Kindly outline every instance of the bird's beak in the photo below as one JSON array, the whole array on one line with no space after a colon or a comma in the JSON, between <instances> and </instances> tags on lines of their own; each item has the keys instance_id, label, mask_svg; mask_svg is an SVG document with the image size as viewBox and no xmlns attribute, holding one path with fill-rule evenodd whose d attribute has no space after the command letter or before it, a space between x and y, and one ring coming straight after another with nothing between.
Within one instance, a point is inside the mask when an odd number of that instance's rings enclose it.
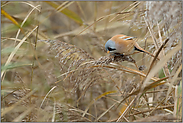
<instances>
[{"instance_id":1,"label":"bird's beak","mask_svg":"<svg viewBox=\"0 0 183 123\"><path fill-rule=\"evenodd\" d=\"M110 51L107 51L107 53L110 53Z\"/></svg>"}]
</instances>

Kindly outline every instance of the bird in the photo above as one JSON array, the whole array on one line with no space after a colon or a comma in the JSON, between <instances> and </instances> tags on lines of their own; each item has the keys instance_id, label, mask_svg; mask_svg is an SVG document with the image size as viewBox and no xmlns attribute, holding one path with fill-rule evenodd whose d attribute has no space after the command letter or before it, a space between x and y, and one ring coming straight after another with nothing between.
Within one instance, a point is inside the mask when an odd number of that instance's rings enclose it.
<instances>
[{"instance_id":1,"label":"bird","mask_svg":"<svg viewBox=\"0 0 183 123\"><path fill-rule=\"evenodd\" d=\"M143 52L150 55L150 56L154 57L154 55L140 47L136 41L133 39L137 37L134 37L128 36L121 34L117 34L119 35L116 35L111 38L106 42L105 47L106 51L112 55L118 56L120 55L124 56L122 55L131 55L135 52L133 51L138 51Z\"/></svg>"}]
</instances>

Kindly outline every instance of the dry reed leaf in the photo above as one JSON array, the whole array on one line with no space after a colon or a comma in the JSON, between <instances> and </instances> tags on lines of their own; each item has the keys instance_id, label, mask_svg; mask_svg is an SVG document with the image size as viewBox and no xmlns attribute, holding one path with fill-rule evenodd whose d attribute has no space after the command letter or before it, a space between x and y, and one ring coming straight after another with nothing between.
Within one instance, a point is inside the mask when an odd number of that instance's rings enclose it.
<instances>
[{"instance_id":1,"label":"dry reed leaf","mask_svg":"<svg viewBox=\"0 0 183 123\"><path fill-rule=\"evenodd\" d=\"M20 2L26 4L32 7L33 8L38 9L36 10L40 12L42 10L39 9L30 2L32 1L29 1L25 2Z\"/></svg>"},{"instance_id":2,"label":"dry reed leaf","mask_svg":"<svg viewBox=\"0 0 183 123\"><path fill-rule=\"evenodd\" d=\"M50 90L45 96L40 106L40 108L41 108L44 102L47 97L57 86L55 86L50 89Z\"/></svg>"},{"instance_id":3,"label":"dry reed leaf","mask_svg":"<svg viewBox=\"0 0 183 123\"><path fill-rule=\"evenodd\" d=\"M55 120L56 110L56 101L54 97L54 102L53 111L52 122L56 121Z\"/></svg>"},{"instance_id":4,"label":"dry reed leaf","mask_svg":"<svg viewBox=\"0 0 183 123\"><path fill-rule=\"evenodd\" d=\"M180 81L180 85L176 85L175 90L175 97L174 110L174 114L173 112L174 117L181 118L182 118L182 81Z\"/></svg>"},{"instance_id":5,"label":"dry reed leaf","mask_svg":"<svg viewBox=\"0 0 183 123\"><path fill-rule=\"evenodd\" d=\"M15 19L5 11L2 9L1 10L1 14L3 15L10 20L17 26L20 28L21 28L21 27Z\"/></svg>"},{"instance_id":6,"label":"dry reed leaf","mask_svg":"<svg viewBox=\"0 0 183 123\"><path fill-rule=\"evenodd\" d=\"M104 112L94 121L96 122L100 120L98 119L100 119L108 112L117 104L117 103L118 102L114 103Z\"/></svg>"},{"instance_id":7,"label":"dry reed leaf","mask_svg":"<svg viewBox=\"0 0 183 123\"><path fill-rule=\"evenodd\" d=\"M37 25L32 31L27 34L15 48L13 52L12 52L8 58L8 59L5 64L5 66L9 64L17 51L24 42L32 33L33 32L39 27ZM2 77L3 76L5 71L1 71L1 79Z\"/></svg>"},{"instance_id":8,"label":"dry reed leaf","mask_svg":"<svg viewBox=\"0 0 183 123\"><path fill-rule=\"evenodd\" d=\"M123 112L117 120L116 122L120 122L118 121L123 117L124 119L124 115L128 112L126 111L131 107L135 100L135 99L137 96L130 102L130 103L126 108L124 112Z\"/></svg>"},{"instance_id":9,"label":"dry reed leaf","mask_svg":"<svg viewBox=\"0 0 183 123\"><path fill-rule=\"evenodd\" d=\"M74 2L70 2L70 4L67 4L69 5L62 8L62 5L60 6L54 2L48 1L44 1L53 7L54 8L59 10L57 11L59 11L67 16L79 24L82 25L83 23L80 17L74 12L66 8L67 7L73 3Z\"/></svg>"},{"instance_id":10,"label":"dry reed leaf","mask_svg":"<svg viewBox=\"0 0 183 123\"><path fill-rule=\"evenodd\" d=\"M144 88L143 93L139 93L141 92L141 89L140 88L132 92L123 98L117 106L116 109L121 105L123 101L124 101L128 98L134 95L142 94L140 96L148 90L156 87L162 85L166 83L165 81L161 81L163 80L168 78L169 77L164 77L166 78L160 79L148 85Z\"/></svg>"},{"instance_id":11,"label":"dry reed leaf","mask_svg":"<svg viewBox=\"0 0 183 123\"><path fill-rule=\"evenodd\" d=\"M5 37L1 37L1 39L4 39L17 41L21 42L21 39L11 38ZM25 43L29 43L34 46L34 44L26 41L23 42Z\"/></svg>"},{"instance_id":12,"label":"dry reed leaf","mask_svg":"<svg viewBox=\"0 0 183 123\"><path fill-rule=\"evenodd\" d=\"M155 65L153 69L152 67L152 69L149 73L146 79L144 80L141 90L143 90L147 83L150 79L151 78L161 69L164 65L172 56L174 54L181 49L181 45L176 46L173 50L172 50L168 53L167 54L167 55L163 58L156 64L156 67Z\"/></svg>"},{"instance_id":13,"label":"dry reed leaf","mask_svg":"<svg viewBox=\"0 0 183 123\"><path fill-rule=\"evenodd\" d=\"M35 89L30 92L16 103L9 107L8 107L1 109L1 116L3 116L9 112L13 109L16 108L17 104L18 105L24 100L31 96L33 96L31 95L37 91L37 89Z\"/></svg>"},{"instance_id":14,"label":"dry reed leaf","mask_svg":"<svg viewBox=\"0 0 183 123\"><path fill-rule=\"evenodd\" d=\"M15 38L17 39L20 33L20 31L24 31L21 29L31 14L34 10L40 6L41 5L38 5L30 11L24 19L20 26L21 28L18 30ZM16 39L15 42L16 44ZM39 9L38 8L38 10L39 10Z\"/></svg>"},{"instance_id":15,"label":"dry reed leaf","mask_svg":"<svg viewBox=\"0 0 183 123\"><path fill-rule=\"evenodd\" d=\"M110 92L106 92L102 94L97 97L91 102L89 104L85 110L82 116L83 117L84 117L90 107L93 103L96 103L94 102L105 96L112 93L116 93L118 91L108 91Z\"/></svg>"},{"instance_id":16,"label":"dry reed leaf","mask_svg":"<svg viewBox=\"0 0 183 123\"><path fill-rule=\"evenodd\" d=\"M139 119L132 122L172 122L176 121L180 122L182 120L179 120L171 115L166 115L162 114L162 115L153 116Z\"/></svg>"},{"instance_id":17,"label":"dry reed leaf","mask_svg":"<svg viewBox=\"0 0 183 123\"><path fill-rule=\"evenodd\" d=\"M170 79L170 83L168 91L166 97L165 103L167 103L168 97L172 88L173 85L179 74L182 70L182 64L181 64L178 69L174 75L172 79Z\"/></svg>"},{"instance_id":18,"label":"dry reed leaf","mask_svg":"<svg viewBox=\"0 0 183 123\"><path fill-rule=\"evenodd\" d=\"M33 106L29 108L18 116L18 117L13 120L13 122L22 122L22 119L26 117L26 115L27 115L36 107L34 106Z\"/></svg>"}]
</instances>

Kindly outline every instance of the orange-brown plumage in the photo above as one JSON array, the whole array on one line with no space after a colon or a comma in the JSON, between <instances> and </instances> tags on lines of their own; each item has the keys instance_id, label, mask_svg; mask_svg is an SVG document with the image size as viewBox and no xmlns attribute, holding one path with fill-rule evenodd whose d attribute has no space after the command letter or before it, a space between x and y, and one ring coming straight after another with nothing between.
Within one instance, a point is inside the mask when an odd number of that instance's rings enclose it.
<instances>
[{"instance_id":1,"label":"orange-brown plumage","mask_svg":"<svg viewBox=\"0 0 183 123\"><path fill-rule=\"evenodd\" d=\"M144 52L154 57L154 55L153 55L147 51L143 49L139 46L135 40L133 40L133 37L128 36L120 34L121 35L116 35L114 36L106 42L105 47L108 53L115 54L119 54L128 55L133 54L135 50L142 52Z\"/></svg>"},{"instance_id":2,"label":"orange-brown plumage","mask_svg":"<svg viewBox=\"0 0 183 123\"><path fill-rule=\"evenodd\" d=\"M122 54L126 54L127 55L133 53L134 47L134 40L130 39L131 38L131 37L123 35L115 35L117 36L113 36L110 40L114 41L116 44L116 48L118 53ZM129 40L123 40L127 38L128 38L129 38ZM125 37L124 38L124 39L121 38Z\"/></svg>"}]
</instances>

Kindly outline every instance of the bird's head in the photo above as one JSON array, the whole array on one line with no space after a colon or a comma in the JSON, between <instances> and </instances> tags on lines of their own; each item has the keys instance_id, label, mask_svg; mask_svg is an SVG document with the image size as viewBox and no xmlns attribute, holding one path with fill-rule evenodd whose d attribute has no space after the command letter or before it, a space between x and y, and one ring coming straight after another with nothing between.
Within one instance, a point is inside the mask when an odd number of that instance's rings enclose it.
<instances>
[{"instance_id":1,"label":"bird's head","mask_svg":"<svg viewBox=\"0 0 183 123\"><path fill-rule=\"evenodd\" d=\"M106 48L107 53L111 53L112 54L116 53L116 46L114 41L110 40L108 40L105 45L105 50Z\"/></svg>"}]
</instances>

